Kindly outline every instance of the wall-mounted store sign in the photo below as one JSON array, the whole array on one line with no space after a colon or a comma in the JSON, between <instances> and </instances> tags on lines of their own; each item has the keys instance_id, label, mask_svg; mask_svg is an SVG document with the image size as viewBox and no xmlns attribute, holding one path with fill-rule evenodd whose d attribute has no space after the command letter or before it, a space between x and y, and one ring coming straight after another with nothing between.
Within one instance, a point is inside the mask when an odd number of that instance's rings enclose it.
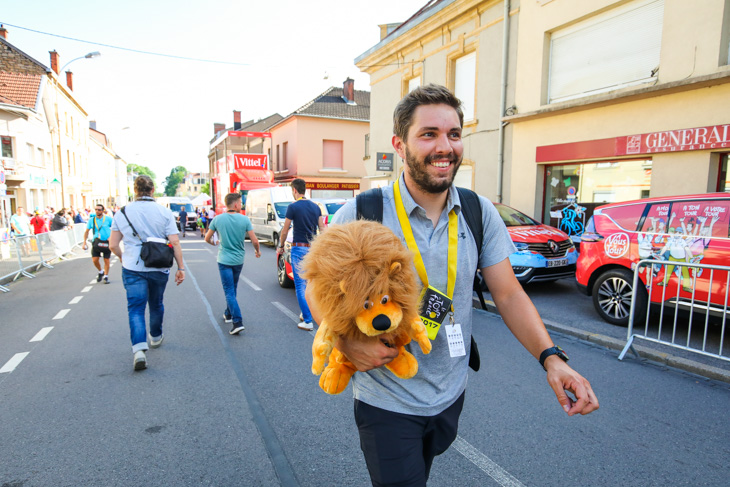
<instances>
[{"instance_id":1,"label":"wall-mounted store sign","mask_svg":"<svg viewBox=\"0 0 730 487\"><path fill-rule=\"evenodd\" d=\"M595 159L668 152L676 152L730 148L730 124L664 131L602 139L536 147L536 162L540 163L577 160Z\"/></svg>"},{"instance_id":2,"label":"wall-mounted store sign","mask_svg":"<svg viewBox=\"0 0 730 487\"><path fill-rule=\"evenodd\" d=\"M393 153L376 152L376 171L393 171L394 165L394 157Z\"/></svg>"},{"instance_id":3,"label":"wall-mounted store sign","mask_svg":"<svg viewBox=\"0 0 730 487\"><path fill-rule=\"evenodd\" d=\"M360 190L360 183L350 183L328 182L306 182L306 188L312 190Z\"/></svg>"}]
</instances>

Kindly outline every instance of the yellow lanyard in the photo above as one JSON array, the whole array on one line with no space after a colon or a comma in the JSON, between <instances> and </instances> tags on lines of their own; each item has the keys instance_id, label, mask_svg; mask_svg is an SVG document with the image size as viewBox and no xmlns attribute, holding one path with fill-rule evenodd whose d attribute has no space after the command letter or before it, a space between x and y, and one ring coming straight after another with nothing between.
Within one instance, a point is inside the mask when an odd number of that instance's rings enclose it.
<instances>
[{"instance_id":1,"label":"yellow lanyard","mask_svg":"<svg viewBox=\"0 0 730 487\"><path fill-rule=\"evenodd\" d=\"M414 263L418 274L425 288L429 286L428 278L424 263L413 234L411 226L402 201L399 186L399 181L394 182L394 191L396 211L408 248L414 253ZM458 239L458 217L453 208L449 213L449 219L448 236L449 240L448 247L448 268L447 295L452 301L456 277L457 265ZM450 310L453 312L453 303Z\"/></svg>"}]
</instances>

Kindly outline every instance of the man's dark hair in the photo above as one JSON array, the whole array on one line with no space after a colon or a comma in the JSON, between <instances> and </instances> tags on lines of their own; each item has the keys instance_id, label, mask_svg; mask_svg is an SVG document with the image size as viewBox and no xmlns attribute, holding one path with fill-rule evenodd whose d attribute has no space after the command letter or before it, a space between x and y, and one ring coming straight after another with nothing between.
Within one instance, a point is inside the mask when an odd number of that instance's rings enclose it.
<instances>
[{"instance_id":1,"label":"man's dark hair","mask_svg":"<svg viewBox=\"0 0 730 487\"><path fill-rule=\"evenodd\" d=\"M240 193L229 193L224 198L226 207L229 207L242 198Z\"/></svg>"},{"instance_id":2,"label":"man's dark hair","mask_svg":"<svg viewBox=\"0 0 730 487\"><path fill-rule=\"evenodd\" d=\"M95 205L95 209L97 207L101 207L102 211L106 210L105 209L104 205L100 203L99 203Z\"/></svg>"},{"instance_id":3,"label":"man's dark hair","mask_svg":"<svg viewBox=\"0 0 730 487\"><path fill-rule=\"evenodd\" d=\"M407 139L408 132L412 124L414 111L421 105L426 105L445 104L454 108L459 116L460 126L463 127L463 112L461 108L461 101L449 90L443 86L435 84L430 84L418 87L406 95L397 105L394 111L393 120L393 133L405 142Z\"/></svg>"},{"instance_id":4,"label":"man's dark hair","mask_svg":"<svg viewBox=\"0 0 730 487\"><path fill-rule=\"evenodd\" d=\"M305 194L306 188L306 181L300 178L299 178L292 180L291 185L297 192L298 193L302 195Z\"/></svg>"},{"instance_id":5,"label":"man's dark hair","mask_svg":"<svg viewBox=\"0 0 730 487\"><path fill-rule=\"evenodd\" d=\"M139 196L152 196L155 187L154 182L149 176L145 175L139 175L134 181L134 189L135 193Z\"/></svg>"}]
</instances>

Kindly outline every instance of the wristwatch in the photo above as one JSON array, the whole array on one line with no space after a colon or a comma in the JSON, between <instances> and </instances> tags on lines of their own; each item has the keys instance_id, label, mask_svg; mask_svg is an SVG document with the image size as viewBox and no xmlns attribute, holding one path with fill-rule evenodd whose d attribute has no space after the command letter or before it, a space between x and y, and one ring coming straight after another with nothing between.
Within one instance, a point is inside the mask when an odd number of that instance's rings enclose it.
<instances>
[{"instance_id":1,"label":"wristwatch","mask_svg":"<svg viewBox=\"0 0 730 487\"><path fill-rule=\"evenodd\" d=\"M558 346L554 346L545 350L540 354L539 361L541 365L546 370L544 363L549 356L556 355L564 361L567 362L569 358L562 348Z\"/></svg>"}]
</instances>

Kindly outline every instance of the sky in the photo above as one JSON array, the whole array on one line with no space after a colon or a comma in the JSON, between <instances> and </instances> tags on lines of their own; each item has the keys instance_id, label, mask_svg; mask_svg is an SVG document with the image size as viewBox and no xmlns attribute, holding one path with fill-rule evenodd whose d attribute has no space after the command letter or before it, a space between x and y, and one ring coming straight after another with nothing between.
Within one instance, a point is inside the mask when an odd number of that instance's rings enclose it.
<instances>
[{"instance_id":1,"label":"sky","mask_svg":"<svg viewBox=\"0 0 730 487\"><path fill-rule=\"evenodd\" d=\"M181 165L191 171L208 171L207 156L215 122L233 126L233 110L240 110L243 122L277 113L284 117L332 86L340 87L347 77L355 79L355 90L370 90L369 77L354 65L354 59L380 41L378 25L405 21L429 0L368 0L360 2L336 0L123 0L0 0L0 22L7 28L9 42L50 69L49 50L59 52L61 66L92 51L100 51L101 57L75 60L65 69L73 72L73 93L100 130L111 138L114 150L128 162L151 167L160 185L172 168ZM132 51L144 51L163 55L144 54ZM181 57L215 62L186 60Z\"/></svg>"}]
</instances>

